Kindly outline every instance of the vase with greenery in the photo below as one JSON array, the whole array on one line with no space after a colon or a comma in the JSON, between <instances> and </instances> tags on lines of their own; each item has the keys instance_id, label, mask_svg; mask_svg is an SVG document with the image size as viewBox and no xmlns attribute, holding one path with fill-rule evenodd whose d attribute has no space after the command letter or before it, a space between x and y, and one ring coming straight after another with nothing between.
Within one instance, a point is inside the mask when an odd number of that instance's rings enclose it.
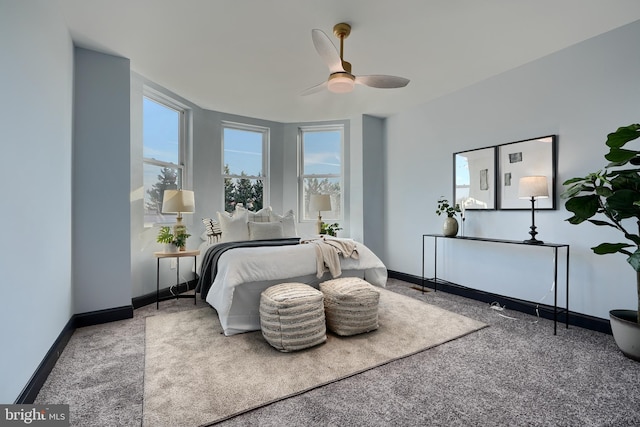
<instances>
[{"instance_id":1,"label":"vase with greenery","mask_svg":"<svg viewBox=\"0 0 640 427\"><path fill-rule=\"evenodd\" d=\"M567 180L563 184L566 188L562 195L566 200L564 207L574 215L566 220L572 224L580 224L586 221L598 226L610 227L619 231L627 241L614 243L605 242L591 248L594 253L599 255L619 253L626 255L628 264L636 271L636 286L637 300L636 311L626 310L610 310L611 325L616 342L625 355L640 361L640 318L637 313L640 308L640 150L630 149L626 144L640 137L640 123L622 127L607 136L606 144L610 151L604 156L608 163L603 169L585 176ZM630 327L638 330L637 336L630 332ZM621 339L629 338L631 342L621 344ZM618 323L618 319L623 319L622 324Z\"/></svg>"},{"instance_id":2,"label":"vase with greenery","mask_svg":"<svg viewBox=\"0 0 640 427\"><path fill-rule=\"evenodd\" d=\"M321 230L320 234L324 234L329 235L335 237L337 236L337 231L342 230L338 223L329 224L327 223L322 222L321 226Z\"/></svg>"},{"instance_id":3,"label":"vase with greenery","mask_svg":"<svg viewBox=\"0 0 640 427\"><path fill-rule=\"evenodd\" d=\"M451 205L447 199L442 196L438 201L436 213L438 215L446 215L447 217L443 225L443 235L446 236L451 237L456 235L458 231L458 223L455 217L457 213L460 213L461 211L459 204Z\"/></svg>"},{"instance_id":4,"label":"vase with greenery","mask_svg":"<svg viewBox=\"0 0 640 427\"><path fill-rule=\"evenodd\" d=\"M455 217L457 213L460 213L461 211L459 204L451 205L447 199L442 197L438 200L438 204L436 212L438 216L445 214L450 218Z\"/></svg>"},{"instance_id":5,"label":"vase with greenery","mask_svg":"<svg viewBox=\"0 0 640 427\"><path fill-rule=\"evenodd\" d=\"M185 232L181 232L174 234L169 226L161 226L157 238L157 242L165 244L169 250L166 251L170 252L173 251L172 249L184 251L185 250L187 239L191 235Z\"/></svg>"}]
</instances>

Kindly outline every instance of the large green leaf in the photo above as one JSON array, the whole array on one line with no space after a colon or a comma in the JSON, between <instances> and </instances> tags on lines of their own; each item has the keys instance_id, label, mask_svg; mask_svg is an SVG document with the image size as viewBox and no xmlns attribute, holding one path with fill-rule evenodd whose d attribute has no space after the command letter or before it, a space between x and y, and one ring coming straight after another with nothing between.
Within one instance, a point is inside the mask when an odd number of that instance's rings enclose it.
<instances>
[{"instance_id":1,"label":"large green leaf","mask_svg":"<svg viewBox=\"0 0 640 427\"><path fill-rule=\"evenodd\" d=\"M570 218L567 218L566 221L573 225L577 225L587 220L585 219L574 215Z\"/></svg>"},{"instance_id":2,"label":"large green leaf","mask_svg":"<svg viewBox=\"0 0 640 427\"><path fill-rule=\"evenodd\" d=\"M585 178L577 177L565 181L563 184L563 186L571 185L572 184L585 181Z\"/></svg>"},{"instance_id":3,"label":"large green leaf","mask_svg":"<svg viewBox=\"0 0 640 427\"><path fill-rule=\"evenodd\" d=\"M624 189L630 189L636 191L640 191L640 175L637 170L621 170L623 171L610 172L608 175L610 179L611 187L613 191L616 191Z\"/></svg>"},{"instance_id":4,"label":"large green leaf","mask_svg":"<svg viewBox=\"0 0 640 427\"><path fill-rule=\"evenodd\" d=\"M588 221L593 224L599 226L609 226L614 228L618 228L615 225L606 221L590 219Z\"/></svg>"},{"instance_id":5,"label":"large green leaf","mask_svg":"<svg viewBox=\"0 0 640 427\"><path fill-rule=\"evenodd\" d=\"M595 189L591 186L585 186L584 184L580 183L579 184L575 184L566 189L561 195L561 198L566 199L571 198L578 195L580 193L584 191L587 192L591 192Z\"/></svg>"},{"instance_id":6,"label":"large green leaf","mask_svg":"<svg viewBox=\"0 0 640 427\"><path fill-rule=\"evenodd\" d=\"M640 217L640 208L635 203L640 202L640 192L628 189L622 189L613 192L613 194L606 198L606 210L612 213L612 216L618 220L626 218L636 217Z\"/></svg>"},{"instance_id":7,"label":"large green leaf","mask_svg":"<svg viewBox=\"0 0 640 427\"><path fill-rule=\"evenodd\" d=\"M620 166L625 164L632 159L637 156L640 152L631 150L616 148L611 148L609 152L605 155L605 159L609 160L612 163L608 166Z\"/></svg>"},{"instance_id":8,"label":"large green leaf","mask_svg":"<svg viewBox=\"0 0 640 427\"><path fill-rule=\"evenodd\" d=\"M637 138L640 137L640 124L633 124L628 126L618 128L615 132L608 134L606 142L607 146L614 148L619 148L623 146L628 142Z\"/></svg>"},{"instance_id":9,"label":"large green leaf","mask_svg":"<svg viewBox=\"0 0 640 427\"><path fill-rule=\"evenodd\" d=\"M586 219L590 218L595 215L598 211L599 206L599 197L596 195L588 195L584 196L578 196L568 199L565 205L566 209L574 214L578 218ZM570 221L568 222L575 223Z\"/></svg>"},{"instance_id":10,"label":"large green leaf","mask_svg":"<svg viewBox=\"0 0 640 427\"><path fill-rule=\"evenodd\" d=\"M599 196L604 197L608 197L613 194L613 192L610 188L606 187L598 187L595 189L595 193Z\"/></svg>"},{"instance_id":11,"label":"large green leaf","mask_svg":"<svg viewBox=\"0 0 640 427\"><path fill-rule=\"evenodd\" d=\"M633 245L625 243L603 243L591 248L595 254L602 255L606 254L610 254L620 252L629 254L630 252L623 250L629 247L633 247Z\"/></svg>"}]
</instances>

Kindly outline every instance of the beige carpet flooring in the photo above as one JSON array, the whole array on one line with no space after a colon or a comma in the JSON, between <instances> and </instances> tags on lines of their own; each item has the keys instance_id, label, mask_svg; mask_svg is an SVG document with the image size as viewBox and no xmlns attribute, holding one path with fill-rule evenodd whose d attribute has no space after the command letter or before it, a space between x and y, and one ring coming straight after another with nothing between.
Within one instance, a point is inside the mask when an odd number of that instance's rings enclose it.
<instances>
[{"instance_id":1,"label":"beige carpet flooring","mask_svg":"<svg viewBox=\"0 0 640 427\"><path fill-rule=\"evenodd\" d=\"M327 343L295 353L281 353L269 346L258 331L228 337L224 336L215 311L208 307L201 309L154 316L146 318L143 426L207 425L287 397L295 395L439 345L483 328L485 324L405 296L382 289L379 311L380 327L377 331L351 337L339 337L328 333Z\"/></svg>"}]
</instances>

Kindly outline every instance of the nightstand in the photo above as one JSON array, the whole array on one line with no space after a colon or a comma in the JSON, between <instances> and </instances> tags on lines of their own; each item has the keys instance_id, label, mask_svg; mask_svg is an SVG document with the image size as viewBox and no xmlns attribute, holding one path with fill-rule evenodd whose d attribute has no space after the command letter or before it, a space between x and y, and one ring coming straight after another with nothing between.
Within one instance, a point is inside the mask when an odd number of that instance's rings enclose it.
<instances>
[{"instance_id":1,"label":"nightstand","mask_svg":"<svg viewBox=\"0 0 640 427\"><path fill-rule=\"evenodd\" d=\"M194 257L194 266L196 262L196 257L200 254L200 250L185 250L187 251L171 252L154 252L154 256L156 257L157 261L157 270L156 274L157 282L156 303L156 307L158 310L160 301L159 292L159 279L160 259L167 258L176 258L176 286L179 285L179 259L183 257ZM176 299L181 298L190 298L190 295L184 295L179 294L175 295ZM194 306L197 302L197 295L194 290ZM174 296L170 296L172 297L163 298L163 300L170 299L174 298Z\"/></svg>"}]
</instances>

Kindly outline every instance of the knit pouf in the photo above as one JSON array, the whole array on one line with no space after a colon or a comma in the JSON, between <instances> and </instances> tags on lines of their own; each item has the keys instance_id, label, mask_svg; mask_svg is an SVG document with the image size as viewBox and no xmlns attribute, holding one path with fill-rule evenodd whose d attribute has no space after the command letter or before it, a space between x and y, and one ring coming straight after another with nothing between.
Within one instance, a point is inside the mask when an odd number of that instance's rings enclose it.
<instances>
[{"instance_id":1,"label":"knit pouf","mask_svg":"<svg viewBox=\"0 0 640 427\"><path fill-rule=\"evenodd\" d=\"M330 280L319 284L320 289L324 295L325 314L328 329L341 336L348 336L372 331L378 329L378 313L379 291L363 279L352 277L347 277Z\"/></svg>"},{"instance_id":2,"label":"knit pouf","mask_svg":"<svg viewBox=\"0 0 640 427\"><path fill-rule=\"evenodd\" d=\"M283 352L289 352L304 349L326 342L326 328L324 311L323 296L322 292L308 285L300 283L284 283L270 287L262 292L260 300L260 319L262 334L268 343L275 348Z\"/></svg>"}]
</instances>

